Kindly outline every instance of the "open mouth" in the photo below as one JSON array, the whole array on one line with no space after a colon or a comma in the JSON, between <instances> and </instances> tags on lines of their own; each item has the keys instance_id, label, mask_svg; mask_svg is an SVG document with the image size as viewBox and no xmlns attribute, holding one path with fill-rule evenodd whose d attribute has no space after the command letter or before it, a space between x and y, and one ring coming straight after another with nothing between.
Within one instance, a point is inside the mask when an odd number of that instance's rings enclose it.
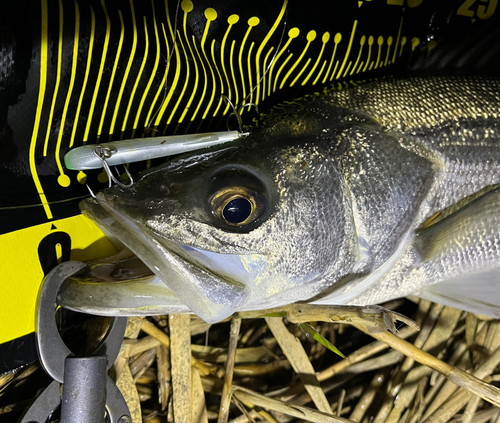
<instances>
[{"instance_id":1,"label":"open mouth","mask_svg":"<svg viewBox=\"0 0 500 423\"><path fill-rule=\"evenodd\" d=\"M94 283L94 298L100 297L92 303L91 293L86 295L88 307L106 309L128 309L117 304L119 299L128 299L128 305L133 305L133 300L140 310L147 308L150 313L152 306L167 302L176 307L182 304L186 306L186 311L190 310L209 323L214 323L224 319L238 310L249 299L250 291L244 284L233 279L226 273L215 272L205 265L206 260L197 260L194 254L173 242L159 238L146 228L141 228L138 224L111 207L102 194L98 194L96 200L87 200L80 205L85 215L110 232L144 262L157 277L137 282L102 282ZM61 293L61 304L75 303L74 299L78 284L83 285L74 278ZM91 285L87 282L88 291L92 291ZM158 301L155 301L155 295L159 295ZM114 297L113 292L119 294ZM143 314L139 312L129 314Z\"/></svg>"}]
</instances>

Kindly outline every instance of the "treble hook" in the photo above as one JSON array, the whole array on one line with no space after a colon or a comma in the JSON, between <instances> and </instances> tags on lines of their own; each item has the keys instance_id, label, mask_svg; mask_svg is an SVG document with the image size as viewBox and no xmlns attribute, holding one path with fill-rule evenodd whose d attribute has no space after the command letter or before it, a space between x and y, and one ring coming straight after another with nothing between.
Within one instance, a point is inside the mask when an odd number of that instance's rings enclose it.
<instances>
[{"instance_id":1,"label":"treble hook","mask_svg":"<svg viewBox=\"0 0 500 423\"><path fill-rule=\"evenodd\" d=\"M231 101L228 97L224 95L223 97L224 101L230 105L233 111L229 114L226 122L226 126L228 130L230 130L229 123L229 121L230 117L234 115L236 118L238 123L239 131L240 133L244 132L242 130L243 123L240 115Z\"/></svg>"},{"instance_id":2,"label":"treble hook","mask_svg":"<svg viewBox=\"0 0 500 423\"><path fill-rule=\"evenodd\" d=\"M238 127L240 134L244 135L243 128L243 122L241 116L241 111L246 107L251 107L251 106L255 107L257 113L259 113L257 104L253 103L246 103L240 106L236 109L232 102L231 101L228 97L224 95L224 98L223 96L224 101L230 105L233 111L229 114L226 122L226 126L229 131L230 129L229 124L229 120L231 116L235 116L237 120L238 124Z\"/></svg>"},{"instance_id":3,"label":"treble hook","mask_svg":"<svg viewBox=\"0 0 500 423\"><path fill-rule=\"evenodd\" d=\"M131 183L126 184L116 178L113 174L109 165L106 160L110 158L113 154L113 151L107 147L104 147L100 145L96 145L93 149L93 152L96 156L101 162L104 169L108 177L109 183L108 187L112 187L112 181L118 185L123 188L131 188L134 182L132 176L129 171L125 165L125 171Z\"/></svg>"}]
</instances>

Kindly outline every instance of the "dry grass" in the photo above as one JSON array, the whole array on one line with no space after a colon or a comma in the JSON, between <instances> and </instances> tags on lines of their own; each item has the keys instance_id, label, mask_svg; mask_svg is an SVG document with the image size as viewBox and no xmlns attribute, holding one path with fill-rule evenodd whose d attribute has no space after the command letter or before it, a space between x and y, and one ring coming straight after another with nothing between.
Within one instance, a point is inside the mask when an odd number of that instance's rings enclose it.
<instances>
[{"instance_id":1,"label":"dry grass","mask_svg":"<svg viewBox=\"0 0 500 423\"><path fill-rule=\"evenodd\" d=\"M294 306L257 313L242 313L228 321L211 326L192 316L182 315L130 318L124 343L114 369L114 375L129 405L134 423L185 422L352 422L377 423L500 422L500 390L496 387L500 380L500 323L426 301L419 301L416 305L406 299L385 306L411 316L416 324L400 315L377 307L367 309L300 306ZM0 377L0 402L4 393L13 392L36 372L38 364ZM315 340L299 326L307 321L320 336L332 342L348 358L341 358ZM28 403L24 398L15 403L0 405L0 418L13 416ZM410 324L396 330L397 320Z\"/></svg>"}]
</instances>

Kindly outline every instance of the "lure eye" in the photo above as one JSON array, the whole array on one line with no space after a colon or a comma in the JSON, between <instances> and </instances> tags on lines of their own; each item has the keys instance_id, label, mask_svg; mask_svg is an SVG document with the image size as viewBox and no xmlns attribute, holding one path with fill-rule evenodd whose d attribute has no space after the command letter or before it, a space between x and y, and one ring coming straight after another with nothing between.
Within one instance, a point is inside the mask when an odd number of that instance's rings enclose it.
<instances>
[{"instance_id":1,"label":"lure eye","mask_svg":"<svg viewBox=\"0 0 500 423\"><path fill-rule=\"evenodd\" d=\"M256 226L251 224L259 221L268 209L268 196L264 184L259 177L239 167L226 167L213 175L208 182L208 204L211 214L217 218L218 223L223 225L224 228L232 230L250 230Z\"/></svg>"},{"instance_id":2,"label":"lure eye","mask_svg":"<svg viewBox=\"0 0 500 423\"><path fill-rule=\"evenodd\" d=\"M230 224L235 225L239 225L243 224L251 216L253 207L251 202L247 199L243 197L237 197L229 201L228 201L223 209L222 214L223 218Z\"/></svg>"}]
</instances>

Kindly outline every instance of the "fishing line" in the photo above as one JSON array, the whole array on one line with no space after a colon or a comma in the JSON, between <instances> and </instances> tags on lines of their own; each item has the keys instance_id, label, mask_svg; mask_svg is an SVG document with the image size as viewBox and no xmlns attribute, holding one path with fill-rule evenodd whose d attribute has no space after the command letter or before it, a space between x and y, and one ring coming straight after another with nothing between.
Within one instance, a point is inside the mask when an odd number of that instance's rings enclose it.
<instances>
[{"instance_id":1,"label":"fishing line","mask_svg":"<svg viewBox=\"0 0 500 423\"><path fill-rule=\"evenodd\" d=\"M254 86L248 94L243 100L241 105L236 108L227 96L224 95L223 98L226 103L229 103L233 111L228 117L226 121L226 126L228 130L230 130L229 123L231 116L235 116L237 120L240 133L243 133L243 122L241 116L241 112L245 107L249 107L254 106L256 110L257 114L259 114L258 107L256 103L245 103L248 99L262 82L269 72L273 64L282 45L287 25L287 21L288 13L289 9L287 9L284 16L282 33L276 50L271 60L260 79Z\"/></svg>"},{"instance_id":2,"label":"fishing line","mask_svg":"<svg viewBox=\"0 0 500 423\"><path fill-rule=\"evenodd\" d=\"M288 13L289 9L287 9L284 16L283 27L280 39L276 50L270 62L265 71L260 79L245 98L242 102L245 102L262 82L268 73L277 56L282 44L286 30ZM239 110L242 108L255 104L251 103L248 103L237 109Z\"/></svg>"},{"instance_id":3,"label":"fishing line","mask_svg":"<svg viewBox=\"0 0 500 423\"><path fill-rule=\"evenodd\" d=\"M85 198L88 198L88 195L82 195L84 196L79 196L68 199L53 201L45 203L32 204L26 205L14 206L10 206L0 207L0 211L5 210L13 210L27 208L41 207L45 205L49 205L58 204L69 202Z\"/></svg>"}]
</instances>

